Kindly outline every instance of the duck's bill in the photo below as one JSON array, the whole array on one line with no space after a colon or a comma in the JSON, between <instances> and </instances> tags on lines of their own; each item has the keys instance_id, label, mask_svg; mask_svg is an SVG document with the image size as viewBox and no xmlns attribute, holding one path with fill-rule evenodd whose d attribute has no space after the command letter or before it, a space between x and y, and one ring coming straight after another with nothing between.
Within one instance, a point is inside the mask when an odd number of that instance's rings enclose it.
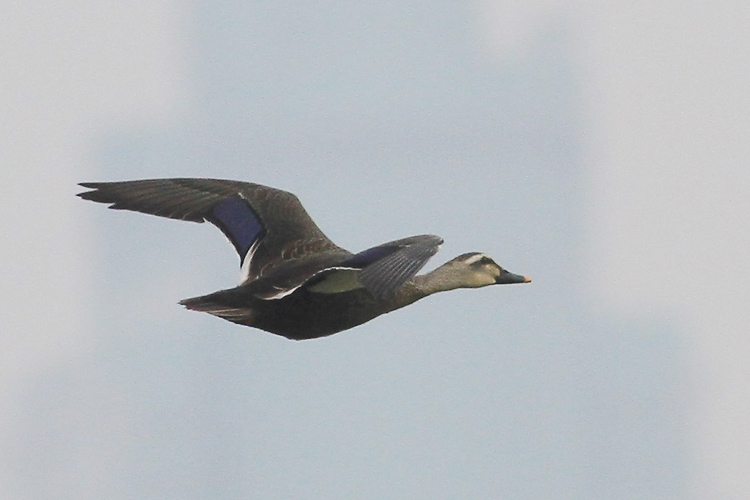
<instances>
[{"instance_id":1,"label":"duck's bill","mask_svg":"<svg viewBox=\"0 0 750 500\"><path fill-rule=\"evenodd\" d=\"M496 284L505 284L526 283L531 282L531 278L522 275L511 273L507 271L503 271L503 273L496 279Z\"/></svg>"}]
</instances>

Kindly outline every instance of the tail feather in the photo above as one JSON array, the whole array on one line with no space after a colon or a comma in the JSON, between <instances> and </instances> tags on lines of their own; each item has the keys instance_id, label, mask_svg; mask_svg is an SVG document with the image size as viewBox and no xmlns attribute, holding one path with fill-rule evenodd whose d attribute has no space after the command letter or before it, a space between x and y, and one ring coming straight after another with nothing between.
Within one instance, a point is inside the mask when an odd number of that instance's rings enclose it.
<instances>
[{"instance_id":1,"label":"tail feather","mask_svg":"<svg viewBox=\"0 0 750 500\"><path fill-rule=\"evenodd\" d=\"M208 313L235 323L246 325L250 325L254 318L254 312L252 308L239 303L237 295L233 290L224 290L207 295L181 300L179 303L188 309Z\"/></svg>"}]
</instances>

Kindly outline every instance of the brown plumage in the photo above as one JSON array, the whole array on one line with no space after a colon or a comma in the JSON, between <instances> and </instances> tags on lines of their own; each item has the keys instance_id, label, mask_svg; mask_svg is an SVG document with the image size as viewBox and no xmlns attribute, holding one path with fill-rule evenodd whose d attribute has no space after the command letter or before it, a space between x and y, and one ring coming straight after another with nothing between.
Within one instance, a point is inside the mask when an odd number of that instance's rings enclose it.
<instances>
[{"instance_id":1,"label":"brown plumage","mask_svg":"<svg viewBox=\"0 0 750 500\"><path fill-rule=\"evenodd\" d=\"M442 239L433 235L420 235L390 242L353 254L337 246L325 236L292 193L256 184L227 180L182 178L80 184L92 190L78 194L83 199L110 204L110 208L128 210L194 222L212 222L225 234L238 252L243 272L242 282L237 287L181 301L189 309L206 312L236 323L257 328L295 340L323 337L359 325L380 315L405 306L431 294L457 288L472 288L490 285L529 282L528 278L505 271L486 255L476 252L461 255L422 277L415 275L437 251Z\"/></svg>"}]
</instances>

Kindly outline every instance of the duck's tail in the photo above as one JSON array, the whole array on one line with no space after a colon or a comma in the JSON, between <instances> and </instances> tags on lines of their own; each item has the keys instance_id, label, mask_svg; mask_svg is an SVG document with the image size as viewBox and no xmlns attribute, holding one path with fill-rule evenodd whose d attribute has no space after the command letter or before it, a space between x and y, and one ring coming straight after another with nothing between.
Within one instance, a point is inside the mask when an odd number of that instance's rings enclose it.
<instances>
[{"instance_id":1,"label":"duck's tail","mask_svg":"<svg viewBox=\"0 0 750 500\"><path fill-rule=\"evenodd\" d=\"M223 290L206 295L182 300L179 303L188 309L208 313L235 323L251 326L255 317L254 310L247 303L247 299L235 288L233 289Z\"/></svg>"}]
</instances>

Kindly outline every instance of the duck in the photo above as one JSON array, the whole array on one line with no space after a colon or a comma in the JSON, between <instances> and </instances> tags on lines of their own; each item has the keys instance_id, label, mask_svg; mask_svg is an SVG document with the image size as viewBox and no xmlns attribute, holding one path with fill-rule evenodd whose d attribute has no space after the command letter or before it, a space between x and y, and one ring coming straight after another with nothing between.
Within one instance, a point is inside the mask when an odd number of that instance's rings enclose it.
<instances>
[{"instance_id":1,"label":"duck","mask_svg":"<svg viewBox=\"0 0 750 500\"><path fill-rule=\"evenodd\" d=\"M109 182L83 182L78 185L89 190L76 195L85 200L108 204L110 209L134 211L167 218L215 225L226 237L239 255L241 278L238 286L178 302L189 310L204 312L237 324L252 327L293 340L306 340L329 336L365 323L379 316L404 307L433 294L456 289L531 282L530 278L505 270L485 253L471 252L460 255L428 273L417 275L443 242L441 237L429 234L413 236L384 243L357 253L352 253L336 245L320 229L293 193L259 184L231 180L200 178L170 178Z\"/></svg>"}]
</instances>

